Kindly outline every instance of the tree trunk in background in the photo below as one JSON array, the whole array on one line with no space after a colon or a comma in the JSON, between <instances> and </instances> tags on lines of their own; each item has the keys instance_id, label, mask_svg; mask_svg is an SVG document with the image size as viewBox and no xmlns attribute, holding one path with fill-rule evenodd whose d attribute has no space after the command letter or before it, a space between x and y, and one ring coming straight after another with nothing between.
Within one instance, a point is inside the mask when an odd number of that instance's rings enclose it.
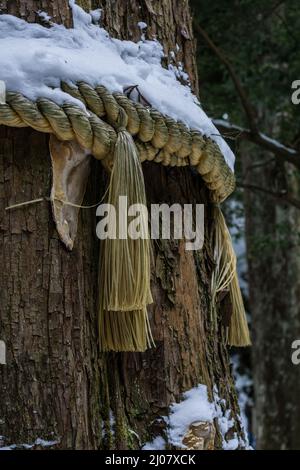
<instances>
[{"instance_id":1,"label":"tree trunk in background","mask_svg":"<svg viewBox=\"0 0 300 470\"><path fill-rule=\"evenodd\" d=\"M300 285L299 210L290 206L277 205L272 198L261 204L261 195L245 191L246 228L249 271L250 309L251 313L253 342L252 353L255 401L254 412L254 434L259 449L300 449L300 414L299 401L300 391L299 368L291 362L292 351L291 346L293 341L300 338ZM242 160L245 182L270 189L282 188L287 182L293 194L299 194L299 181L294 173L286 171L288 182L282 181L282 167L274 168L271 164L250 171L253 161L251 152L244 151ZM256 155L257 161L265 162L271 159L265 152L260 155Z\"/></svg>"},{"instance_id":2,"label":"tree trunk in background","mask_svg":"<svg viewBox=\"0 0 300 470\"><path fill-rule=\"evenodd\" d=\"M42 203L9 212L3 211L7 205L48 195L51 183L51 171L47 136L28 129L11 129L0 127L0 264L0 336L7 344L7 366L0 366L0 434L6 437L5 443L32 443L37 438L57 440L56 447L65 449L136 448L164 431L160 417L167 414L170 403L180 399L182 392L201 383L206 383L211 398L214 383L231 411L234 423L229 438L235 432L242 437L236 395L231 375L227 347L211 332L208 320L212 263L209 239L211 222L210 209L206 204L206 239L204 249L196 253L185 251L183 242L159 241L155 246L152 284L154 303L149 310L156 348L145 353L99 354L97 346L97 289L98 243L95 233L95 211L81 211L76 242L72 252L67 252L57 236L48 203ZM197 83L191 22L188 3L174 0L146 1L130 0L79 2L87 8L104 7L104 24L114 36L137 40L140 34L136 22L145 21L148 25L148 38L155 34L168 52L179 46L177 57L189 72L193 86ZM143 165L149 202L207 202L207 193L199 177L186 168L168 168L149 162ZM34 10L43 9L56 21L62 21L68 26L71 22L67 1L21 1L5 2L2 9L35 22ZM94 160L85 202L89 204L99 200L105 188L105 176L99 162ZM221 447L221 436L216 422L215 448Z\"/></svg>"}]
</instances>

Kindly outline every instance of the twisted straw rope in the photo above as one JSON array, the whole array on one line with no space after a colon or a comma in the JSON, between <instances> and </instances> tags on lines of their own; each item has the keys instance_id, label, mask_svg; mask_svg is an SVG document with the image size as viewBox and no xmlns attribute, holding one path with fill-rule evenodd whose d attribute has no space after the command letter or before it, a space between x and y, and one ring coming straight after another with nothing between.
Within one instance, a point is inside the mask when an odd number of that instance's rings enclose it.
<instances>
[{"instance_id":1,"label":"twisted straw rope","mask_svg":"<svg viewBox=\"0 0 300 470\"><path fill-rule=\"evenodd\" d=\"M172 166L194 166L201 175L210 191L212 202L218 203L223 201L235 188L235 176L226 163L218 146L211 138L204 136L197 130L189 130L186 125L162 114L158 111L131 100L126 95L119 93L111 93L103 86L92 87L86 83L80 82L75 86L71 86L65 83L61 83L62 90L81 101L85 108L72 103L65 103L60 106L48 99L40 98L33 102L19 93L7 92L6 104L0 106L0 124L12 127L31 127L39 132L54 133L59 140L66 141L76 139L83 148L90 150L92 155L103 162L105 166L111 167L114 146L117 136L117 132L120 127L125 127L134 138L141 162L148 160Z\"/></svg>"}]
</instances>

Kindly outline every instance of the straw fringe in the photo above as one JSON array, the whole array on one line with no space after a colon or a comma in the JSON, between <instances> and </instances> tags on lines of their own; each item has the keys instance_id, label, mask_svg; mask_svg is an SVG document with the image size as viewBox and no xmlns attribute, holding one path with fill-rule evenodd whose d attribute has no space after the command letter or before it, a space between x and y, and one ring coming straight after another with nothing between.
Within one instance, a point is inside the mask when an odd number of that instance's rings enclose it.
<instances>
[{"instance_id":1,"label":"straw fringe","mask_svg":"<svg viewBox=\"0 0 300 470\"><path fill-rule=\"evenodd\" d=\"M233 312L228 333L228 337L227 341L229 345L239 347L250 346L251 342L243 301L239 285L238 278L236 270L231 284L230 292L231 300L233 308Z\"/></svg>"},{"instance_id":2,"label":"straw fringe","mask_svg":"<svg viewBox=\"0 0 300 470\"><path fill-rule=\"evenodd\" d=\"M102 350L127 351L143 351L153 343L147 315L146 306L153 302L150 287L150 241L148 235L148 222L146 214L141 214L141 230L146 238L132 239L129 235L125 239L119 238L119 231L121 227L118 220L116 226L116 238L107 238L101 242L99 288L101 298L100 305L99 324L100 346ZM119 196L127 196L127 205L142 204L146 207L146 197L143 173L135 145L131 136L126 130L121 130L116 141L114 155L114 161L109 188L108 201L116 210L117 215L119 211ZM125 228L127 234L127 225Z\"/></svg>"},{"instance_id":3,"label":"straw fringe","mask_svg":"<svg viewBox=\"0 0 300 470\"><path fill-rule=\"evenodd\" d=\"M229 328L227 336L227 343L232 346L236 346L240 347L250 345L251 343L243 301L238 281L236 261L236 256L233 249L231 237L223 215L219 206L214 206L214 220L215 224L214 235L214 258L216 266L212 276L211 287L212 293L211 320L215 329L217 329L217 318L216 307L218 294L227 289L229 289L232 306L232 314Z\"/></svg>"},{"instance_id":4,"label":"straw fringe","mask_svg":"<svg viewBox=\"0 0 300 470\"><path fill-rule=\"evenodd\" d=\"M122 312L124 311L102 311L100 322L100 349L103 351L114 351L119 352L126 351L137 352L142 352L154 345L148 318L146 307L144 310Z\"/></svg>"}]
</instances>

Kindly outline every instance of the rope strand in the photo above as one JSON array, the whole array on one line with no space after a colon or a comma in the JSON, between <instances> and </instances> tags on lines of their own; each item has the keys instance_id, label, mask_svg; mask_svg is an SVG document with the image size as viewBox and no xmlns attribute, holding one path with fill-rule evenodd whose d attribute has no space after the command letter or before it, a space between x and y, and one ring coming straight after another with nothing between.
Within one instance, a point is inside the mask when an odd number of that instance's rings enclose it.
<instances>
[{"instance_id":1,"label":"rope strand","mask_svg":"<svg viewBox=\"0 0 300 470\"><path fill-rule=\"evenodd\" d=\"M6 211L19 208L22 207L45 201L57 201L70 206L81 209L89 209L97 207L100 205L106 196L108 190L106 190L105 194L99 202L95 204L89 205L79 205L56 197L52 198L48 197L44 197L27 201L20 203L8 206L5 209Z\"/></svg>"},{"instance_id":2,"label":"rope strand","mask_svg":"<svg viewBox=\"0 0 300 470\"><path fill-rule=\"evenodd\" d=\"M39 132L52 133L61 141L76 140L81 146L89 151L98 160L110 160L117 137L117 131L120 115L125 115L126 129L135 139L141 161L148 160L153 160L164 165L178 166L193 165L202 176L210 191L212 202L222 202L234 190L235 184L234 174L228 166L216 142L209 137L202 135L200 131L187 128L182 122L178 122L154 109L146 107L129 99L125 94L117 93L111 93L103 86L92 87L86 83L82 82L73 87L62 82L60 87L68 94L81 100L87 109L81 108L75 104L67 102L60 106L49 99L39 98L35 103L19 93L7 91L7 104L0 104L0 124L12 127L31 127Z\"/></svg>"}]
</instances>

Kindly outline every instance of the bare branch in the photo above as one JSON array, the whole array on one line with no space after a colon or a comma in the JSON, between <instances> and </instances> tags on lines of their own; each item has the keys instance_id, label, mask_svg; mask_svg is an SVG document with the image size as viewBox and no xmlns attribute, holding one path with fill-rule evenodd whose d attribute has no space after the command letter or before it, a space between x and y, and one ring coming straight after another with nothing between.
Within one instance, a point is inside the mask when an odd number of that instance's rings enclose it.
<instances>
[{"instance_id":1,"label":"bare branch","mask_svg":"<svg viewBox=\"0 0 300 470\"><path fill-rule=\"evenodd\" d=\"M242 128L236 125L230 124L226 121L222 120L214 120L213 122L221 133L227 138L242 139L248 140L271 152L276 156L294 165L300 169L300 152L293 148L284 145L262 133L258 129L256 117L246 92L235 71L232 65L225 55L214 43L203 28L199 24L195 24L195 29L204 39L207 44L227 69L236 89L248 120L249 125L249 129ZM276 7L277 8L283 2L279 2Z\"/></svg>"},{"instance_id":2,"label":"bare branch","mask_svg":"<svg viewBox=\"0 0 300 470\"><path fill-rule=\"evenodd\" d=\"M288 147L260 132L253 133L251 130L243 128L234 124L228 123L230 122L220 119L216 119L212 121L221 134L228 138L247 140L254 143L267 150L273 153L274 155L282 158L295 166L300 169L300 154L295 148Z\"/></svg>"},{"instance_id":3,"label":"bare branch","mask_svg":"<svg viewBox=\"0 0 300 470\"><path fill-rule=\"evenodd\" d=\"M237 182L237 187L254 191L262 192L263 193L270 196L275 199L280 203L283 204L288 204L293 206L300 210L300 201L295 198L291 196L289 196L287 192L275 192L259 186L250 184L246 184L239 182Z\"/></svg>"},{"instance_id":4,"label":"bare branch","mask_svg":"<svg viewBox=\"0 0 300 470\"><path fill-rule=\"evenodd\" d=\"M246 174L251 171L255 169L264 167L269 165L275 162L275 158L273 157L269 159L264 161L259 161L248 166L246 168L245 174Z\"/></svg>"}]
</instances>

